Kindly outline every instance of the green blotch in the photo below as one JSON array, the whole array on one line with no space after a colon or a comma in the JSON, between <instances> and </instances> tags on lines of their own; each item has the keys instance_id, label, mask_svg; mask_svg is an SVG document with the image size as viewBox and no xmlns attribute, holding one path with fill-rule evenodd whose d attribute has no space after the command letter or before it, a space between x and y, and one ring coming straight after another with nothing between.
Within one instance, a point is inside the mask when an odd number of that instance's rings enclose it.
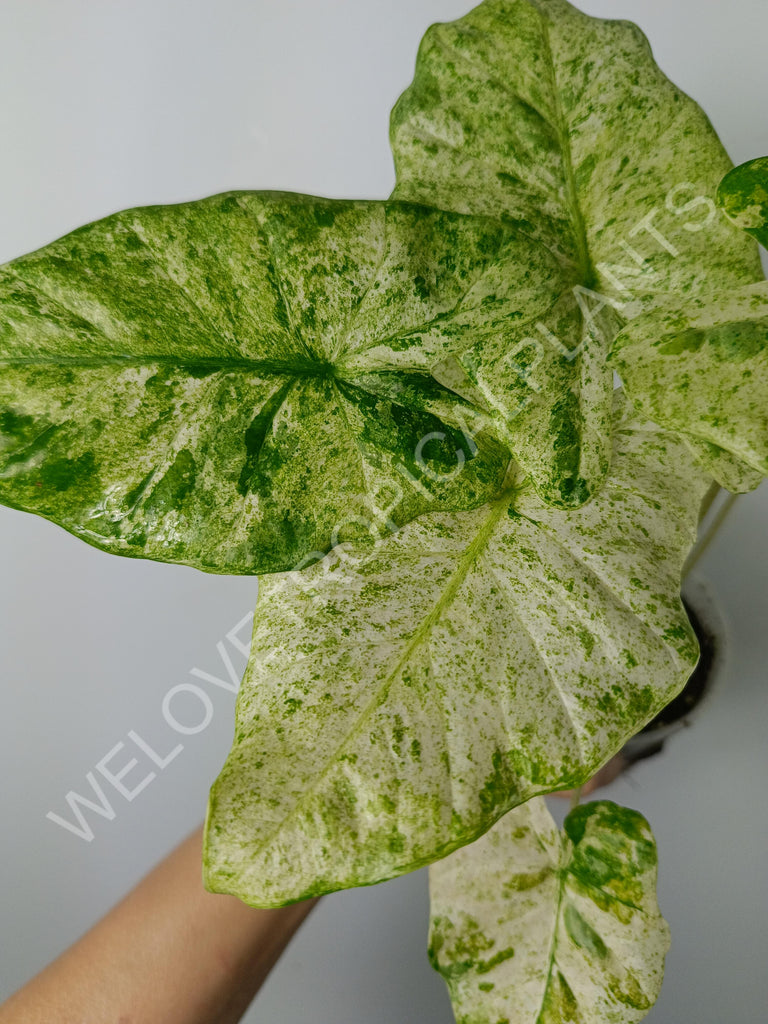
<instances>
[{"instance_id":1,"label":"green blotch","mask_svg":"<svg viewBox=\"0 0 768 1024\"><path fill-rule=\"evenodd\" d=\"M761 355L768 347L768 319L764 319L730 322L707 328L692 328L674 335L671 339L658 346L658 352L662 355L679 355L687 352L694 353L700 351L704 346L708 346L708 354L718 361L738 364Z\"/></svg>"},{"instance_id":2,"label":"green blotch","mask_svg":"<svg viewBox=\"0 0 768 1024\"><path fill-rule=\"evenodd\" d=\"M628 649L624 649L622 653L624 657L627 668L629 669L637 667L639 663L633 654Z\"/></svg>"},{"instance_id":3,"label":"green blotch","mask_svg":"<svg viewBox=\"0 0 768 1024\"><path fill-rule=\"evenodd\" d=\"M432 964L448 981L453 981L471 972L491 949L495 943L484 934L478 921L462 910L455 920L445 917L437 916L432 920L431 938L428 954Z\"/></svg>"},{"instance_id":4,"label":"green blotch","mask_svg":"<svg viewBox=\"0 0 768 1024\"><path fill-rule=\"evenodd\" d=\"M155 474L155 469L148 472L139 482L136 486L126 493L123 503L124 507L130 511L135 507L150 484Z\"/></svg>"},{"instance_id":5,"label":"green blotch","mask_svg":"<svg viewBox=\"0 0 768 1024\"><path fill-rule=\"evenodd\" d=\"M479 794L479 802L484 814L489 815L501 807L507 807L512 795L518 792L518 779L510 755L497 750L492 757L493 770L486 780L485 784Z\"/></svg>"},{"instance_id":6,"label":"green blotch","mask_svg":"<svg viewBox=\"0 0 768 1024\"><path fill-rule=\"evenodd\" d=\"M44 425L45 421L39 421L32 418L6 411L6 424L14 431L6 433L4 442L2 446L5 450L2 456L2 464L7 467L27 463L40 453L45 453L50 446L53 435L62 428L54 424ZM15 445L11 439L15 439Z\"/></svg>"},{"instance_id":7,"label":"green blotch","mask_svg":"<svg viewBox=\"0 0 768 1024\"><path fill-rule=\"evenodd\" d=\"M574 878L590 887L590 895L604 910L615 911L611 904L617 901L630 907L640 905L644 896L643 876L657 866L656 848L644 818L637 812L617 806L608 800L579 807L566 818L564 829L575 845L569 871Z\"/></svg>"},{"instance_id":8,"label":"green blotch","mask_svg":"<svg viewBox=\"0 0 768 1024\"><path fill-rule=\"evenodd\" d=\"M17 413L10 409L0 411L0 433L17 436L20 439L25 440L29 438L34 431L36 422L35 417L21 413Z\"/></svg>"},{"instance_id":9,"label":"green blotch","mask_svg":"<svg viewBox=\"0 0 768 1024\"><path fill-rule=\"evenodd\" d=\"M687 352L697 352L705 343L707 339L707 332L702 329L692 329L676 334L674 338L658 346L658 350L661 355L677 355Z\"/></svg>"},{"instance_id":10,"label":"green blotch","mask_svg":"<svg viewBox=\"0 0 768 1024\"><path fill-rule=\"evenodd\" d=\"M258 490L263 481L268 478L272 464L264 460L262 455L268 432L272 430L275 418L293 385L293 381L288 381L272 395L254 418L245 432L244 438L246 457L239 476L237 488L242 497L253 491Z\"/></svg>"},{"instance_id":11,"label":"green blotch","mask_svg":"<svg viewBox=\"0 0 768 1024\"><path fill-rule=\"evenodd\" d=\"M691 629L682 625L671 626L664 630L664 637L673 643L682 644L690 641L693 637Z\"/></svg>"},{"instance_id":12,"label":"green blotch","mask_svg":"<svg viewBox=\"0 0 768 1024\"><path fill-rule=\"evenodd\" d=\"M508 879L503 885L503 894L508 897L515 893L527 891L541 885L551 877L555 869L552 867L546 867L537 872L515 875ZM523 836L516 836L516 839L526 835L526 830L520 830Z\"/></svg>"},{"instance_id":13,"label":"green blotch","mask_svg":"<svg viewBox=\"0 0 768 1024\"><path fill-rule=\"evenodd\" d=\"M401 716L396 714L393 719L392 734L392 747L397 756L401 756L401 748L406 732L404 724Z\"/></svg>"},{"instance_id":14,"label":"green blotch","mask_svg":"<svg viewBox=\"0 0 768 1024\"><path fill-rule=\"evenodd\" d=\"M194 379L202 379L220 372L222 367L213 363L185 363L183 369L186 375Z\"/></svg>"},{"instance_id":15,"label":"green blotch","mask_svg":"<svg viewBox=\"0 0 768 1024\"><path fill-rule=\"evenodd\" d=\"M514 360L509 360L509 365L520 379L530 386L529 378L531 370L537 366L541 358L537 342L531 342L531 344L524 347L516 352Z\"/></svg>"},{"instance_id":16,"label":"green blotch","mask_svg":"<svg viewBox=\"0 0 768 1024\"><path fill-rule=\"evenodd\" d=\"M430 295L430 289L426 281L423 276L417 275L413 281L414 290L420 299L426 301Z\"/></svg>"},{"instance_id":17,"label":"green blotch","mask_svg":"<svg viewBox=\"0 0 768 1024\"><path fill-rule=\"evenodd\" d=\"M567 933L573 942L592 956L603 959L608 955L607 947L598 934L571 903L567 905L564 916L564 922Z\"/></svg>"},{"instance_id":18,"label":"green blotch","mask_svg":"<svg viewBox=\"0 0 768 1024\"><path fill-rule=\"evenodd\" d=\"M595 646L596 640L592 633L587 629L583 627L575 627L574 631L583 646L587 659L591 656Z\"/></svg>"},{"instance_id":19,"label":"green blotch","mask_svg":"<svg viewBox=\"0 0 768 1024\"><path fill-rule=\"evenodd\" d=\"M581 434L582 420L578 398L572 391L554 403L550 416L549 431L552 441L554 459L553 466L553 492L550 498L556 506L564 508L576 508L585 503L590 497L590 488L588 482L579 473L581 461Z\"/></svg>"},{"instance_id":20,"label":"green blotch","mask_svg":"<svg viewBox=\"0 0 768 1024\"><path fill-rule=\"evenodd\" d=\"M738 364L750 359L758 357L768 349L768 318L721 324L708 332L709 345L713 356L719 361Z\"/></svg>"},{"instance_id":21,"label":"green blotch","mask_svg":"<svg viewBox=\"0 0 768 1024\"><path fill-rule=\"evenodd\" d=\"M607 988L617 1001L623 1004L642 1011L648 1011L652 1004L641 988L634 975L628 972L623 980L623 985L616 979L611 979Z\"/></svg>"},{"instance_id":22,"label":"green blotch","mask_svg":"<svg viewBox=\"0 0 768 1024\"><path fill-rule=\"evenodd\" d=\"M387 848L391 854L401 854L404 850L406 846L407 838L404 833L393 827L388 836L387 843Z\"/></svg>"},{"instance_id":23,"label":"green blotch","mask_svg":"<svg viewBox=\"0 0 768 1024\"><path fill-rule=\"evenodd\" d=\"M740 165L729 172L719 186L717 197L718 206L744 230L753 236L764 246L768 246L768 157L760 157Z\"/></svg>"},{"instance_id":24,"label":"green blotch","mask_svg":"<svg viewBox=\"0 0 768 1024\"><path fill-rule=\"evenodd\" d=\"M490 972L494 968L500 964L514 957L515 951L512 947L500 951L490 958L486 960L479 960L475 965L476 972L481 974Z\"/></svg>"},{"instance_id":25,"label":"green blotch","mask_svg":"<svg viewBox=\"0 0 768 1024\"><path fill-rule=\"evenodd\" d=\"M383 812L390 815L395 813L396 809L396 804L394 800L386 794L380 794L370 805L373 812Z\"/></svg>"},{"instance_id":26,"label":"green blotch","mask_svg":"<svg viewBox=\"0 0 768 1024\"><path fill-rule=\"evenodd\" d=\"M495 987L495 983L486 982L482 982L478 984L478 989L483 992L488 992L492 991Z\"/></svg>"},{"instance_id":27,"label":"green blotch","mask_svg":"<svg viewBox=\"0 0 768 1024\"><path fill-rule=\"evenodd\" d=\"M351 822L355 817L355 806L358 801L358 795L352 783L344 775L334 779L331 784L330 791L319 812L326 827L326 836L330 839L335 836L340 819L346 819ZM273 806L278 807L281 802L276 798ZM347 838L352 839L353 835L351 830ZM276 733L280 732L276 729Z\"/></svg>"},{"instance_id":28,"label":"green blotch","mask_svg":"<svg viewBox=\"0 0 768 1024\"><path fill-rule=\"evenodd\" d=\"M242 209L236 196L228 195L218 200L218 207L220 211L225 213L240 212Z\"/></svg>"},{"instance_id":29,"label":"green blotch","mask_svg":"<svg viewBox=\"0 0 768 1024\"><path fill-rule=\"evenodd\" d=\"M87 452L74 459L58 459L45 461L40 469L39 478L44 487L49 487L59 492L91 482L96 473L96 462L93 452Z\"/></svg>"},{"instance_id":30,"label":"green blotch","mask_svg":"<svg viewBox=\"0 0 768 1024\"><path fill-rule=\"evenodd\" d=\"M612 831L622 833L632 839L643 842L647 842L650 829L645 818L638 812L609 801L596 801L579 806L569 813L564 822L564 829L574 846L578 846L582 841L588 829L595 832Z\"/></svg>"},{"instance_id":31,"label":"green blotch","mask_svg":"<svg viewBox=\"0 0 768 1024\"><path fill-rule=\"evenodd\" d=\"M595 154L590 154L583 160L575 170L575 178L576 184L579 189L583 189L587 187L598 163L598 159Z\"/></svg>"},{"instance_id":32,"label":"green blotch","mask_svg":"<svg viewBox=\"0 0 768 1024\"><path fill-rule=\"evenodd\" d=\"M579 1012L578 1004L575 996L562 973L558 970L553 972L550 982L546 989L541 1011L536 1021L542 1024L582 1024L588 1024Z\"/></svg>"},{"instance_id":33,"label":"green blotch","mask_svg":"<svg viewBox=\"0 0 768 1024\"><path fill-rule=\"evenodd\" d=\"M606 714L612 713L616 705L616 701L614 697L607 693L603 693L598 697L595 703L597 708L601 713Z\"/></svg>"},{"instance_id":34,"label":"green blotch","mask_svg":"<svg viewBox=\"0 0 768 1024\"><path fill-rule=\"evenodd\" d=\"M314 210L314 218L318 225L322 227L333 227L336 218L333 209L317 207Z\"/></svg>"},{"instance_id":35,"label":"green blotch","mask_svg":"<svg viewBox=\"0 0 768 1024\"><path fill-rule=\"evenodd\" d=\"M144 508L146 512L158 515L162 515L170 511L178 510L184 500L194 489L196 478L196 466L192 454L186 449L182 449L147 498L144 504Z\"/></svg>"},{"instance_id":36,"label":"green blotch","mask_svg":"<svg viewBox=\"0 0 768 1024\"><path fill-rule=\"evenodd\" d=\"M94 252L86 258L85 262L89 268L97 274L102 273L108 269L110 265L110 260L104 253L98 252ZM135 247L131 244L134 240L132 236L128 236L125 240L126 248L130 249ZM140 241L137 239L134 241L138 242L137 249L141 245Z\"/></svg>"},{"instance_id":37,"label":"green blotch","mask_svg":"<svg viewBox=\"0 0 768 1024\"><path fill-rule=\"evenodd\" d=\"M658 707L658 695L654 688L649 685L637 690L630 690L627 694L624 689L617 684L612 684L611 689L615 699L610 699L606 706L612 708L621 705L621 717L640 723L650 719ZM623 651L628 668L632 667L633 656ZM598 702L598 706L602 706L602 703Z\"/></svg>"}]
</instances>

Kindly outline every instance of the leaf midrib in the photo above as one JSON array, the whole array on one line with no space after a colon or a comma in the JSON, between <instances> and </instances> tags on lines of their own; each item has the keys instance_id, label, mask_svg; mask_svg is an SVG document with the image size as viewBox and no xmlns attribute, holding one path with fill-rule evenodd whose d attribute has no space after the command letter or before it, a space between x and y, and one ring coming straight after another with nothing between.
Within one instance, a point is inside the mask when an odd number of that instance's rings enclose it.
<instances>
[{"instance_id":1,"label":"leaf midrib","mask_svg":"<svg viewBox=\"0 0 768 1024\"><path fill-rule=\"evenodd\" d=\"M148 354L139 356L97 355L58 356L46 353L41 355L14 357L0 356L0 366L72 366L80 368L95 368L111 366L130 367L142 367L150 365L176 366L180 369L209 367L213 370L241 369L261 371L271 375L328 377L336 375L332 364L313 360L302 362L224 356L204 357L161 354Z\"/></svg>"},{"instance_id":2,"label":"leaf midrib","mask_svg":"<svg viewBox=\"0 0 768 1024\"><path fill-rule=\"evenodd\" d=\"M261 838L255 849L260 850L267 848L272 841L283 829L287 821L297 815L310 795L315 793L321 783L336 764L351 738L357 734L375 711L386 699L390 688L416 648L421 645L446 608L450 606L457 592L493 533L499 520L509 506L515 489L511 487L490 504L486 521L458 560L458 564L431 610L414 633L395 666L387 674L331 755L327 758L322 768L314 774L310 785L303 789L298 799L272 830Z\"/></svg>"},{"instance_id":3,"label":"leaf midrib","mask_svg":"<svg viewBox=\"0 0 768 1024\"><path fill-rule=\"evenodd\" d=\"M572 221L577 252L577 257L582 286L588 288L596 288L597 278L589 250L586 222L582 211L574 172L570 141L558 83L556 67L550 32L550 24L547 15L541 12L543 35L548 59L546 63L549 74L553 100L554 124L559 139L568 208Z\"/></svg>"},{"instance_id":4,"label":"leaf midrib","mask_svg":"<svg viewBox=\"0 0 768 1024\"><path fill-rule=\"evenodd\" d=\"M561 863L558 868L558 892L554 915L552 937L547 958L547 977L542 992L542 999L539 1011L535 1019L537 1024L545 1024L542 1018L546 1004L547 996L551 986L553 972L557 959L557 949L560 918L565 892L565 886L570 860L570 855L564 864L562 860L564 849L564 841L561 833L560 836Z\"/></svg>"}]
</instances>

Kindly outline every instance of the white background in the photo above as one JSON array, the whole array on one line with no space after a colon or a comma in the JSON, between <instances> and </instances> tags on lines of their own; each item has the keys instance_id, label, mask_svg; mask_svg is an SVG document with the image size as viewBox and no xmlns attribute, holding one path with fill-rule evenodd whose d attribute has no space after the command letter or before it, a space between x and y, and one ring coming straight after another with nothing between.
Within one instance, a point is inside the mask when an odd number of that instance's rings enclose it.
<instances>
[{"instance_id":1,"label":"white background","mask_svg":"<svg viewBox=\"0 0 768 1024\"><path fill-rule=\"evenodd\" d=\"M417 43L428 24L464 13L464 0L218 0L3 0L0 4L0 262L34 249L79 225L121 208L195 198L232 188L279 188L333 196L386 197L394 181L387 134L389 108L411 78ZM35 517L0 508L0 879L0 1000L75 938L202 818L208 788L226 754L232 730L233 695L210 685L214 720L131 804L116 798L114 821L93 818L95 838L89 845L45 819L47 810L66 812L64 796L71 787L83 791L85 774L133 729L162 751L175 743L160 711L163 696L195 667L221 675L217 644L255 603L256 581L106 556ZM766 620L768 490L743 499L703 565L728 622L731 642L726 676L699 723L672 742L663 758L640 766L605 794L642 810L653 824L661 852L660 901L674 934L664 991L649 1019L657 1024L764 1021L768 997L766 754L768 634ZM441 981L426 962L427 876L424 871L385 885L326 897L279 965L246 1018L254 1024L448 1024L453 1019ZM736 162L768 152L767 6L764 1L583 0L587 13L639 21L666 72L705 107ZM198 709L178 702L177 713L192 720Z\"/></svg>"}]
</instances>

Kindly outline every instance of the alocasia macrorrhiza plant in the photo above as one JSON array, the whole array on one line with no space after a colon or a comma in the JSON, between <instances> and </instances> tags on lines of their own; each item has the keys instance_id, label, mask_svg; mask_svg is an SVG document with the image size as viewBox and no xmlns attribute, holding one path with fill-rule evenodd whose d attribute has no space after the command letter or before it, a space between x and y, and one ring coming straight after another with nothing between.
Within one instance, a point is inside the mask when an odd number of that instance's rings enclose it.
<instances>
[{"instance_id":1,"label":"alocasia macrorrhiza plant","mask_svg":"<svg viewBox=\"0 0 768 1024\"><path fill-rule=\"evenodd\" d=\"M744 492L768 475L768 300L755 241L768 242L768 160L733 169L703 112L662 75L635 25L588 18L563 0L486 0L460 21L430 28L420 48L415 80L393 110L391 135L398 181L389 201L340 201L274 192L238 192L175 206L131 210L104 218L0 269L0 502L45 516L107 552L192 565L210 572L263 574L250 660L238 699L235 742L209 801L205 859L206 884L257 906L277 906L339 888L370 884L431 863L431 958L446 978L461 1024L640 1021L659 993L668 938L655 901L656 846L641 815L601 800L574 809L558 833L541 797L581 785L682 689L697 661L698 647L680 599L682 568L695 542L701 507L717 486Z\"/></svg>"}]
</instances>

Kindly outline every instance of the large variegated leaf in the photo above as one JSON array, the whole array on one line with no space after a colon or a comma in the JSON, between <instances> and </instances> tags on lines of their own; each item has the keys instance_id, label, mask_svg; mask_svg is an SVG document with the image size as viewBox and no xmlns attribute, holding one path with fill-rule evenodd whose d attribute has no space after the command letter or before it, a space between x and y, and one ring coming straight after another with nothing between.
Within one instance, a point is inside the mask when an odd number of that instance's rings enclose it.
<instances>
[{"instance_id":1,"label":"large variegated leaf","mask_svg":"<svg viewBox=\"0 0 768 1024\"><path fill-rule=\"evenodd\" d=\"M547 502L576 505L596 490L608 464L611 377L605 358L622 321L662 304L729 290L762 277L756 249L715 212L712 196L731 164L702 110L667 79L654 63L647 41L635 24L587 17L563 0L486 0L459 21L432 26L421 43L414 82L392 111L391 136L397 174L394 197L457 211L506 218L542 246L519 317L460 356L462 367L505 423L514 451Z\"/></svg>"},{"instance_id":2,"label":"large variegated leaf","mask_svg":"<svg viewBox=\"0 0 768 1024\"><path fill-rule=\"evenodd\" d=\"M509 812L483 838L430 867L431 924L429 957L448 985L458 1024L634 1024L646 1016L660 992L670 932L656 903L657 852L651 831L642 815L605 800L580 806L567 816L562 834L558 831L541 797Z\"/></svg>"},{"instance_id":3,"label":"large variegated leaf","mask_svg":"<svg viewBox=\"0 0 768 1024\"><path fill-rule=\"evenodd\" d=\"M735 225L752 235L766 248L768 248L768 157L762 157L747 162L733 169L725 176L718 189L717 200L719 206Z\"/></svg>"},{"instance_id":4,"label":"large variegated leaf","mask_svg":"<svg viewBox=\"0 0 768 1024\"><path fill-rule=\"evenodd\" d=\"M250 662L239 694L234 746L211 794L206 844L207 884L256 905L273 906L333 889L379 881L432 861L480 835L503 813L536 793L578 785L589 777L681 689L697 660L697 645L679 599L682 564L695 539L698 510L709 483L681 442L643 421L626 420L616 413L614 465L605 486L589 504L570 513L544 504L529 483L511 487L497 500L478 511L422 516L385 541L355 568L331 557L304 573L270 577L261 582Z\"/></svg>"},{"instance_id":5,"label":"large variegated leaf","mask_svg":"<svg viewBox=\"0 0 768 1024\"><path fill-rule=\"evenodd\" d=\"M633 320L618 337L611 358L630 396L653 421L694 441L708 468L723 486L736 491L752 489L768 471L768 283L763 282L720 297L689 301L673 311L658 311Z\"/></svg>"},{"instance_id":6,"label":"large variegated leaf","mask_svg":"<svg viewBox=\"0 0 768 1024\"><path fill-rule=\"evenodd\" d=\"M468 218L407 205L324 200L276 193L234 193L176 206L129 210L88 226L0 269L0 501L50 518L91 543L116 553L192 564L210 571L238 573L287 569L353 535L397 526L428 509L475 507L499 490L509 455L460 402L430 377L429 365L467 336L494 328L485 297L526 272L525 262L511 257L518 245L514 230L481 218ZM497 316L507 315L502 298L496 299Z\"/></svg>"}]
</instances>

